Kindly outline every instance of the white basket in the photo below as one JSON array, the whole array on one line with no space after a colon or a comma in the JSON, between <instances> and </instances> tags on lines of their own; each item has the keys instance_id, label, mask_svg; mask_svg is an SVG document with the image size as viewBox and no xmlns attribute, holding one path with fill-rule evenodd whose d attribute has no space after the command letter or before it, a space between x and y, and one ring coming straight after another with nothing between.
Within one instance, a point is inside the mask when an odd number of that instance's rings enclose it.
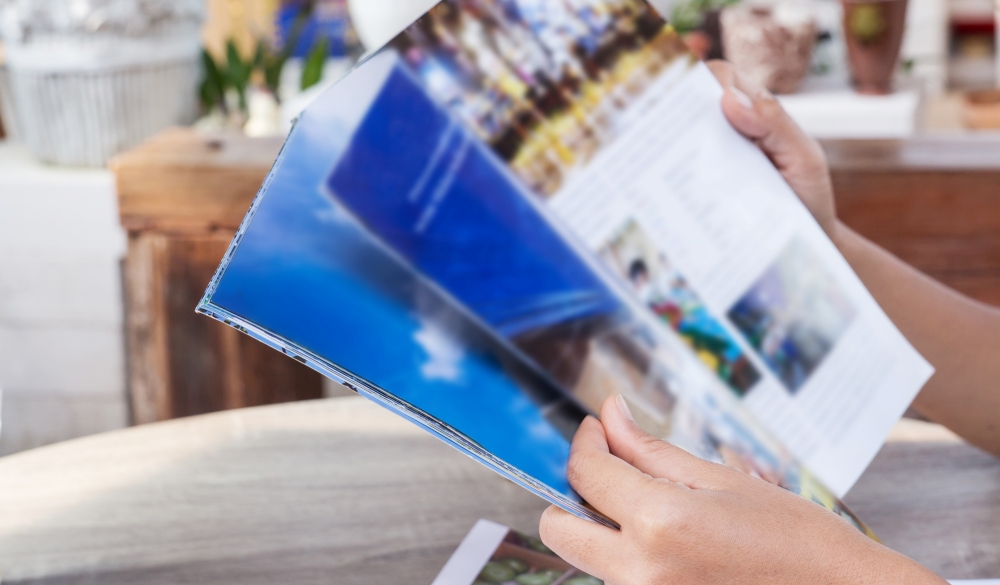
<instances>
[{"instance_id":1,"label":"white basket","mask_svg":"<svg viewBox=\"0 0 1000 585\"><path fill-rule=\"evenodd\" d=\"M22 141L43 161L66 165L103 166L112 156L139 143L164 128L193 122L197 113L197 86L201 72L198 28L184 27L144 38L72 37L48 36L7 46L9 81Z\"/></svg>"},{"instance_id":2,"label":"white basket","mask_svg":"<svg viewBox=\"0 0 1000 585\"><path fill-rule=\"evenodd\" d=\"M50 72L9 70L9 75L22 141L43 161L64 165L103 166L114 155L136 145L164 128L193 121L197 112L197 85L201 67L197 59L99 71Z\"/></svg>"}]
</instances>

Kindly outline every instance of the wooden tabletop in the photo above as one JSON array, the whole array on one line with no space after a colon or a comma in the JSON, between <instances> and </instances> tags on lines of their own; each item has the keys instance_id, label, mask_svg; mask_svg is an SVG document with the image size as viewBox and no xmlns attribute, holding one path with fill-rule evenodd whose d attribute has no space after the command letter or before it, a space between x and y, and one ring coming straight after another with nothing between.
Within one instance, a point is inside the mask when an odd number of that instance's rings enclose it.
<instances>
[{"instance_id":1,"label":"wooden tabletop","mask_svg":"<svg viewBox=\"0 0 1000 585\"><path fill-rule=\"evenodd\" d=\"M152 230L169 233L205 233L214 230L237 230L281 149L284 138L250 138L238 133L202 134L190 128L173 128L160 133L137 147L114 158L109 164L116 177L121 221L124 228L131 233Z\"/></svg>"},{"instance_id":2,"label":"wooden tabletop","mask_svg":"<svg viewBox=\"0 0 1000 585\"><path fill-rule=\"evenodd\" d=\"M399 418L360 398L342 398L235 411L150 425L66 443L0 459L0 573L3 584L82 583L328 584L429 583L477 518L487 518L533 533L546 503L458 453ZM950 578L1000 577L1000 462L959 442L940 427L909 421L901 425L848 501L887 543Z\"/></svg>"}]
</instances>

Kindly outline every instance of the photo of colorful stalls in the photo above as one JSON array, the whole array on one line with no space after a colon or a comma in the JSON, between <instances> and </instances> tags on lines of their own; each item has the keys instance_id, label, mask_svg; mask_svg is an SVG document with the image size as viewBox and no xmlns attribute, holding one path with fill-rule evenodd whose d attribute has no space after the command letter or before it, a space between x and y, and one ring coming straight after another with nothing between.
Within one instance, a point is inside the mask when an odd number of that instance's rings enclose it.
<instances>
[{"instance_id":1,"label":"photo of colorful stalls","mask_svg":"<svg viewBox=\"0 0 1000 585\"><path fill-rule=\"evenodd\" d=\"M791 394L796 394L832 350L837 341L854 319L856 311L819 259L802 240L795 239L728 313L729 318L756 350Z\"/></svg>"},{"instance_id":2,"label":"photo of colorful stalls","mask_svg":"<svg viewBox=\"0 0 1000 585\"><path fill-rule=\"evenodd\" d=\"M497 548L491 558L483 567L473 585L603 585L603 581L581 571L560 558L543 544L539 538L524 535L515 531L511 530Z\"/></svg>"},{"instance_id":3,"label":"photo of colorful stalls","mask_svg":"<svg viewBox=\"0 0 1000 585\"><path fill-rule=\"evenodd\" d=\"M682 275L673 267L666 255L662 254L638 222L631 218L600 252L602 259L629 284L644 303L659 317L685 340L704 363L718 375L729 388L739 396L745 396L762 377L728 332L710 312Z\"/></svg>"},{"instance_id":4,"label":"photo of colorful stalls","mask_svg":"<svg viewBox=\"0 0 1000 585\"><path fill-rule=\"evenodd\" d=\"M624 111L678 57L688 55L676 34L645 0L444 0L390 43L422 79L434 97L464 121L532 190L545 197L556 193L573 170L582 167L619 132Z\"/></svg>"}]
</instances>

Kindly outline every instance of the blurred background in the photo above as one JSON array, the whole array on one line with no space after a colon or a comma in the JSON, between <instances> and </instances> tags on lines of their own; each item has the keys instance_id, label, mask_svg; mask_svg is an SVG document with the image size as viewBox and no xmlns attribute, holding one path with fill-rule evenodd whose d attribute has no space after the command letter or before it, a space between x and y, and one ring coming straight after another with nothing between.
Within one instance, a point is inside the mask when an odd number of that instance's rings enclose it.
<instances>
[{"instance_id":1,"label":"blurred background","mask_svg":"<svg viewBox=\"0 0 1000 585\"><path fill-rule=\"evenodd\" d=\"M342 77L367 50L379 47L434 2L419 0L0 0L0 387L2 391L1 455L131 425L219 410L341 394L342 390L285 356L193 312L197 302L296 117L318 94ZM983 301L1000 302L1000 181L1000 72L994 0L654 0L692 49L703 58L724 57L777 94L805 130L822 140L831 160L845 221L924 270ZM572 11L590 0L501 0L531 11L548 2Z\"/></svg>"}]
</instances>

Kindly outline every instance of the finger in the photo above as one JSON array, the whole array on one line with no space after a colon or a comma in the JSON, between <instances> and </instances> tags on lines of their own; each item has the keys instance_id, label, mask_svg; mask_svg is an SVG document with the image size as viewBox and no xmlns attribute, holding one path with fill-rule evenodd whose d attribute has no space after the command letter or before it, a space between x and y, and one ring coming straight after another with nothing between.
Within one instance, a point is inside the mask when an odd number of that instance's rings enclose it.
<instances>
[{"instance_id":1,"label":"finger","mask_svg":"<svg viewBox=\"0 0 1000 585\"><path fill-rule=\"evenodd\" d=\"M607 580L612 576L621 573L621 533L605 526L579 518L556 506L552 506L543 513L539 528L542 542L560 557L575 567L602 580Z\"/></svg>"},{"instance_id":2,"label":"finger","mask_svg":"<svg viewBox=\"0 0 1000 585\"><path fill-rule=\"evenodd\" d=\"M825 157L819 144L805 133L783 108L770 92L741 75L731 64L720 61L712 61L708 66L725 91L722 100L723 111L730 122L738 131L758 144L780 170L802 166L825 166Z\"/></svg>"},{"instance_id":3,"label":"finger","mask_svg":"<svg viewBox=\"0 0 1000 585\"><path fill-rule=\"evenodd\" d=\"M716 60L706 64L725 91L722 102L724 112L729 120L741 133L754 140L758 140L768 133L769 129L757 111L756 103L771 95L765 89L749 81L736 70L731 63Z\"/></svg>"},{"instance_id":4,"label":"finger","mask_svg":"<svg viewBox=\"0 0 1000 585\"><path fill-rule=\"evenodd\" d=\"M750 138L757 139L766 132L755 110L755 102L769 94L761 87L749 81L736 70L731 63L723 61L711 61L707 65L724 90L723 103L723 109L730 121L739 130Z\"/></svg>"},{"instance_id":5,"label":"finger","mask_svg":"<svg viewBox=\"0 0 1000 585\"><path fill-rule=\"evenodd\" d=\"M722 60L713 60L705 62L707 67L716 78L719 83L726 89L733 85L734 82L735 68L730 62Z\"/></svg>"},{"instance_id":6,"label":"finger","mask_svg":"<svg viewBox=\"0 0 1000 585\"><path fill-rule=\"evenodd\" d=\"M611 454L602 424L594 417L587 417L580 426L573 440L567 471L568 478L573 488L594 508L621 525L628 523L637 512L637 503L652 497L654 488L653 479L623 460Z\"/></svg>"},{"instance_id":7,"label":"finger","mask_svg":"<svg viewBox=\"0 0 1000 585\"><path fill-rule=\"evenodd\" d=\"M701 459L665 441L660 440L644 432L634 422L629 408L622 395L607 398L601 410L601 420L611 453L647 475L682 484L694 489L720 489L727 486L730 478L725 467Z\"/></svg>"}]
</instances>

